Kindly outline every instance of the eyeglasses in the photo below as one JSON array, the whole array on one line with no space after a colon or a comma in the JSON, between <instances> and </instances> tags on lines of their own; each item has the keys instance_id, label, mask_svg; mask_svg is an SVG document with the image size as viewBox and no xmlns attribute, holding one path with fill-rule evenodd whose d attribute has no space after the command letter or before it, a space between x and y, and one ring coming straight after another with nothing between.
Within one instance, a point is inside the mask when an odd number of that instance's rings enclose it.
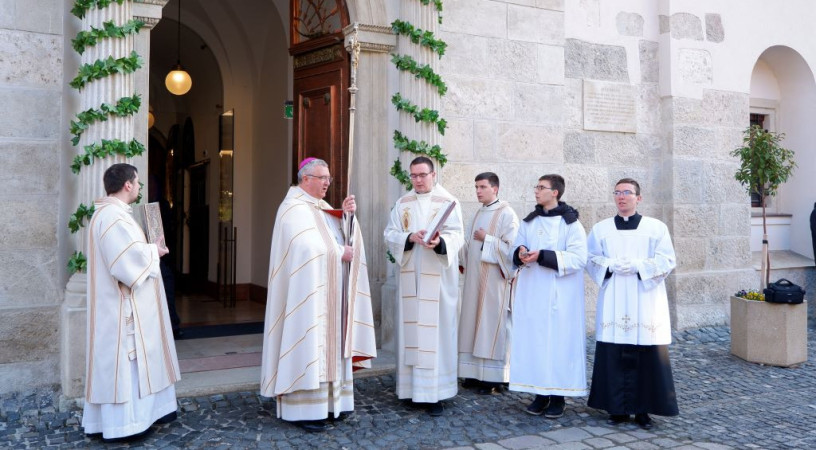
<instances>
[{"instance_id":1,"label":"eyeglasses","mask_svg":"<svg viewBox=\"0 0 816 450\"><path fill-rule=\"evenodd\" d=\"M534 186L534 189L538 191L547 190L553 190L553 188L540 185L536 185L538 186Z\"/></svg>"},{"instance_id":2,"label":"eyeglasses","mask_svg":"<svg viewBox=\"0 0 816 450\"><path fill-rule=\"evenodd\" d=\"M410 174L409 176L411 180L424 179L428 176L432 174L434 172L429 172L431 173L426 173Z\"/></svg>"},{"instance_id":3,"label":"eyeglasses","mask_svg":"<svg viewBox=\"0 0 816 450\"><path fill-rule=\"evenodd\" d=\"M322 182L327 182L331 184L333 180L333 177L329 176L316 176L307 174L302 176L307 177L311 177L317 179L318 179Z\"/></svg>"},{"instance_id":4,"label":"eyeglasses","mask_svg":"<svg viewBox=\"0 0 816 450\"><path fill-rule=\"evenodd\" d=\"M617 197L620 196L628 196L633 195L636 193L630 190L625 190L621 191L617 190L614 191L613 192L613 196Z\"/></svg>"}]
</instances>

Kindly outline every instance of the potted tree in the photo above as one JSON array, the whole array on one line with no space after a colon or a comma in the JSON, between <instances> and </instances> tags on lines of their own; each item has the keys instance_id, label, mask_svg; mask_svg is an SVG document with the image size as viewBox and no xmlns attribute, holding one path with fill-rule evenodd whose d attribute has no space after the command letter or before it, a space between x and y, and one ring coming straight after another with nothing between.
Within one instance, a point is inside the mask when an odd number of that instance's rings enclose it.
<instances>
[{"instance_id":1,"label":"potted tree","mask_svg":"<svg viewBox=\"0 0 816 450\"><path fill-rule=\"evenodd\" d=\"M760 288L758 292L743 291L731 297L731 353L748 361L781 366L790 366L807 360L807 303L795 305L771 304L764 302L764 297L761 293L769 283L770 265L766 209L766 199L776 194L779 188L790 176L796 167L794 152L781 146L784 134L767 131L754 124L744 131L743 146L732 151L731 155L739 158L740 164L734 178L744 186L750 195L757 194L762 211L763 235L760 275Z\"/></svg>"}]
</instances>

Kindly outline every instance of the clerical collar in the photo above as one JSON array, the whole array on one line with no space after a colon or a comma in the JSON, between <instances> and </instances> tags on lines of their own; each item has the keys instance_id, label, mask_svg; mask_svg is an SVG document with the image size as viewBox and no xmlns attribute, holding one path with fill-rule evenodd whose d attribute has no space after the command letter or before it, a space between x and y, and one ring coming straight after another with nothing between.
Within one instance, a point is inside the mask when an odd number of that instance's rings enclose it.
<instances>
[{"instance_id":1,"label":"clerical collar","mask_svg":"<svg viewBox=\"0 0 816 450\"><path fill-rule=\"evenodd\" d=\"M496 200L491 203L487 205L483 205L484 208L490 207L498 203L499 201L498 197Z\"/></svg>"},{"instance_id":2,"label":"clerical collar","mask_svg":"<svg viewBox=\"0 0 816 450\"><path fill-rule=\"evenodd\" d=\"M301 187L297 185L297 187L303 194L306 198L306 200L312 203L317 204L319 205L320 201L320 199L316 199L318 198L312 196Z\"/></svg>"},{"instance_id":3,"label":"clerical collar","mask_svg":"<svg viewBox=\"0 0 816 450\"><path fill-rule=\"evenodd\" d=\"M623 217L617 214L614 219L617 230L632 230L637 229L642 216L637 212L631 216L627 217Z\"/></svg>"}]
</instances>

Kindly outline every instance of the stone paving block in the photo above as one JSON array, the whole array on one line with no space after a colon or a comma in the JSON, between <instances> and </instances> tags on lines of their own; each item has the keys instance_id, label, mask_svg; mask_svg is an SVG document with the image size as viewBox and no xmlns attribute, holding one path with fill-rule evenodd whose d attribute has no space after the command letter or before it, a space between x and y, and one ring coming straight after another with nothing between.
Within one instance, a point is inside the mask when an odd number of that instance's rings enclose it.
<instances>
[{"instance_id":1,"label":"stone paving block","mask_svg":"<svg viewBox=\"0 0 816 450\"><path fill-rule=\"evenodd\" d=\"M502 440L497 442L500 445L509 449L526 449L540 447L555 444L555 442L539 436L531 435L525 435Z\"/></svg>"},{"instance_id":2,"label":"stone paving block","mask_svg":"<svg viewBox=\"0 0 816 450\"><path fill-rule=\"evenodd\" d=\"M663 438L659 438L651 441L653 443L663 448L672 448L681 445L680 443L673 439Z\"/></svg>"},{"instance_id":3,"label":"stone paving block","mask_svg":"<svg viewBox=\"0 0 816 450\"><path fill-rule=\"evenodd\" d=\"M633 436L627 433L617 432L619 433L612 433L605 436L607 438L617 443L626 443L638 440Z\"/></svg>"},{"instance_id":4,"label":"stone paving block","mask_svg":"<svg viewBox=\"0 0 816 450\"><path fill-rule=\"evenodd\" d=\"M482 450L500 450L505 448L495 443L483 443L481 444L475 444L475 448Z\"/></svg>"},{"instance_id":5,"label":"stone paving block","mask_svg":"<svg viewBox=\"0 0 816 450\"><path fill-rule=\"evenodd\" d=\"M549 445L544 448L554 450L580 450L589 449L593 448L588 445L581 442L569 442L553 445Z\"/></svg>"},{"instance_id":6,"label":"stone paving block","mask_svg":"<svg viewBox=\"0 0 816 450\"><path fill-rule=\"evenodd\" d=\"M627 444L628 447L633 450L650 450L659 449L660 447L652 443L645 441L640 441L636 442L632 442Z\"/></svg>"},{"instance_id":7,"label":"stone paving block","mask_svg":"<svg viewBox=\"0 0 816 450\"><path fill-rule=\"evenodd\" d=\"M579 441L591 437L592 435L585 431L578 428L566 428L548 432L540 433L540 435L548 439L550 439L560 443Z\"/></svg>"},{"instance_id":8,"label":"stone paving block","mask_svg":"<svg viewBox=\"0 0 816 450\"><path fill-rule=\"evenodd\" d=\"M609 439L598 437L586 439L582 442L589 445L594 448L605 448L612 447L616 444Z\"/></svg>"}]
</instances>

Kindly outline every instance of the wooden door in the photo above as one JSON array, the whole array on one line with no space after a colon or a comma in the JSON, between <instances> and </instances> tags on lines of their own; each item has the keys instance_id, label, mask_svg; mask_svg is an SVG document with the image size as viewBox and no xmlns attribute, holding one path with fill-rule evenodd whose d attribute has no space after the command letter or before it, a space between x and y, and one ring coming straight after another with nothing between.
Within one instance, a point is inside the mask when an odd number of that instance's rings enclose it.
<instances>
[{"instance_id":1,"label":"wooden door","mask_svg":"<svg viewBox=\"0 0 816 450\"><path fill-rule=\"evenodd\" d=\"M292 36L290 52L293 56L293 72L294 123L292 182L296 183L298 163L306 157L316 157L326 161L334 179L325 200L335 207L339 207L345 194L347 163L349 84L350 58L343 45L342 27L348 24L345 2L338 0L315 3L309 0L291 0L292 22Z\"/></svg>"}]
</instances>

